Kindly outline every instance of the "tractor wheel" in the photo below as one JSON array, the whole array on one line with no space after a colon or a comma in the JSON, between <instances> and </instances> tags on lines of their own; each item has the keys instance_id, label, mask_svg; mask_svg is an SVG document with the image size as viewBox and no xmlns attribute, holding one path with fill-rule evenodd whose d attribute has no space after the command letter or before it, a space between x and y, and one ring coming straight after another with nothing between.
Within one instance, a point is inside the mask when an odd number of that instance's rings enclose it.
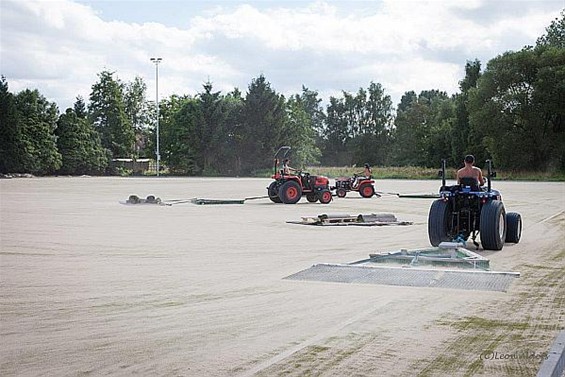
<instances>
[{"instance_id":1,"label":"tractor wheel","mask_svg":"<svg viewBox=\"0 0 565 377\"><path fill-rule=\"evenodd\" d=\"M371 184L367 183L363 184L359 187L359 193L362 197L367 198L371 198L375 193L374 188Z\"/></svg>"},{"instance_id":2,"label":"tractor wheel","mask_svg":"<svg viewBox=\"0 0 565 377\"><path fill-rule=\"evenodd\" d=\"M428 234L431 245L437 247L442 242L451 241L449 234L450 234L450 207L448 203L442 200L435 200L431 205L428 218Z\"/></svg>"},{"instance_id":3,"label":"tractor wheel","mask_svg":"<svg viewBox=\"0 0 565 377\"><path fill-rule=\"evenodd\" d=\"M326 204L330 203L332 199L332 195L331 191L327 189L324 189L319 192L319 197L320 203L325 204Z\"/></svg>"},{"instance_id":4,"label":"tractor wheel","mask_svg":"<svg viewBox=\"0 0 565 377\"><path fill-rule=\"evenodd\" d=\"M482 246L486 250L501 250L504 244L506 237L506 215L503 203L497 200L493 200L483 205L480 216L480 234Z\"/></svg>"},{"instance_id":5,"label":"tractor wheel","mask_svg":"<svg viewBox=\"0 0 565 377\"><path fill-rule=\"evenodd\" d=\"M288 181L282 185L279 190L279 196L282 202L286 204L293 204L297 203L300 199L302 195L302 190L300 186L297 182L293 181Z\"/></svg>"},{"instance_id":6,"label":"tractor wheel","mask_svg":"<svg viewBox=\"0 0 565 377\"><path fill-rule=\"evenodd\" d=\"M278 187L278 183L275 181L270 184L268 188L268 195L270 200L275 203L281 203L281 200L278 194L279 189Z\"/></svg>"},{"instance_id":7,"label":"tractor wheel","mask_svg":"<svg viewBox=\"0 0 565 377\"><path fill-rule=\"evenodd\" d=\"M318 195L316 193L312 192L306 195L306 198L308 202L313 203L317 201L318 199Z\"/></svg>"},{"instance_id":8,"label":"tractor wheel","mask_svg":"<svg viewBox=\"0 0 565 377\"><path fill-rule=\"evenodd\" d=\"M347 192L344 188L338 188L336 191L337 196L340 198L342 198L346 196Z\"/></svg>"},{"instance_id":9,"label":"tractor wheel","mask_svg":"<svg viewBox=\"0 0 565 377\"><path fill-rule=\"evenodd\" d=\"M519 243L521 237L522 229L522 225L521 214L513 212L506 213L506 224L507 228L506 235L506 242L513 243Z\"/></svg>"}]
</instances>

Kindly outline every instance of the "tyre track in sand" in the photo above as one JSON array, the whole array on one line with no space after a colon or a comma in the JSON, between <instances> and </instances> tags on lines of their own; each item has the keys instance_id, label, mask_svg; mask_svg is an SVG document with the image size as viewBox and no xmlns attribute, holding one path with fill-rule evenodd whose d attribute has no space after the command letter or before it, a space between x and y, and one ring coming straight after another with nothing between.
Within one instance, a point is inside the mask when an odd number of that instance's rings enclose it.
<instances>
[{"instance_id":1,"label":"tyre track in sand","mask_svg":"<svg viewBox=\"0 0 565 377\"><path fill-rule=\"evenodd\" d=\"M400 327L409 326L410 320L400 315L396 318L383 318L382 327L359 333L362 323L384 314L378 311L387 305L386 312L398 305L392 300L372 306L355 316L266 360L243 372L239 376L266 375L342 375L354 370L359 373L377 373L382 375L411 376L477 375L481 376L527 376L534 375L542 361L541 356L565 321L565 262L563 256L565 247L557 248L565 218L565 210L561 210L523 228L526 233L545 235L535 254L509 247L516 261L508 264L523 274L507 293L498 294L485 300L471 298L461 307L445 308L442 318L427 317L427 324L415 323L411 330L403 332L393 328L395 335L391 336L385 326L396 321ZM505 355L513 355L514 359L504 360L486 360L495 353ZM433 303L421 301L409 311L420 309L423 313ZM495 259L508 258L508 254L497 254ZM408 358L407 363L398 363L401 358ZM427 351L421 352L422 346L427 347ZM415 358L410 359L413 350ZM441 298L436 304L442 305Z\"/></svg>"}]
</instances>

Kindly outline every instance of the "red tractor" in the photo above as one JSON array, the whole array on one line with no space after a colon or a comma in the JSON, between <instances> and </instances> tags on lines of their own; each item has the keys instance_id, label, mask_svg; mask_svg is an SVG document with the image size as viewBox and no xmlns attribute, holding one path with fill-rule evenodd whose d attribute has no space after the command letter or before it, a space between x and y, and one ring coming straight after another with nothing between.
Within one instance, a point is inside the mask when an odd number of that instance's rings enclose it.
<instances>
[{"instance_id":1,"label":"red tractor","mask_svg":"<svg viewBox=\"0 0 565 377\"><path fill-rule=\"evenodd\" d=\"M341 198L345 197L348 191L358 191L361 196L365 198L370 198L375 195L374 180L364 177L360 177L356 174L352 177L345 177L337 178L335 182L335 187L331 188L336 190L336 195Z\"/></svg>"},{"instance_id":2,"label":"red tractor","mask_svg":"<svg viewBox=\"0 0 565 377\"><path fill-rule=\"evenodd\" d=\"M329 185L329 180L327 177L311 175L306 172L298 171L294 174L287 174L282 167L281 162L288 154L291 148L287 146L283 146L276 152L274 160L274 172L272 176L274 180L267 188L270 200L275 203L294 204L298 202L304 194L308 202L312 203L318 201L323 204L327 204L331 202L332 196Z\"/></svg>"}]
</instances>

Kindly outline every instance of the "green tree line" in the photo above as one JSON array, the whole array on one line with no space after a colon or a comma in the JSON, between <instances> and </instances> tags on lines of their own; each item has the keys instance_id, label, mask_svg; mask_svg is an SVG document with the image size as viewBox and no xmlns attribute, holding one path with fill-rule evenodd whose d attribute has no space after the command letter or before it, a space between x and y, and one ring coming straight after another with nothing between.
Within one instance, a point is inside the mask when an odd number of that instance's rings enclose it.
<instances>
[{"instance_id":1,"label":"green tree line","mask_svg":"<svg viewBox=\"0 0 565 377\"><path fill-rule=\"evenodd\" d=\"M263 74L252 79L245 93L236 88L230 93L215 91L212 83L206 81L197 96L173 95L159 102L160 148L163 164L173 175L253 175L270 167L274 152L282 145L292 145L292 165L300 167L308 165L342 166L367 163L379 166L411 166L436 167L443 158L453 167L457 166L465 154L473 153L479 161L492 158L500 169L542 171L565 171L565 11L547 27L535 44L514 52L506 52L490 60L483 69L479 60L468 61L465 66L465 75L459 82L459 92L453 95L434 89L405 92L396 107L380 83L373 82L354 93L344 91L324 102L316 91L303 86L301 92L287 97L277 92ZM60 114L57 107L36 90L27 89L15 94L10 92L7 79L3 76L0 82L0 173L65 174L113 174L111 160L117 158L155 158L156 130L156 104L146 98L147 86L139 76L131 82L122 82L114 72L101 71L88 99L77 97L73 107Z\"/></svg>"}]
</instances>

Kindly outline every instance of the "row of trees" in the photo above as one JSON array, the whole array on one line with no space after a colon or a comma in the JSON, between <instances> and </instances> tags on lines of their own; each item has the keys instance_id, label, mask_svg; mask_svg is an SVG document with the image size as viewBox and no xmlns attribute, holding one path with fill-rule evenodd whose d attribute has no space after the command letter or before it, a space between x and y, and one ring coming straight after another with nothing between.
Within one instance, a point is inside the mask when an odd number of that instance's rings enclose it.
<instances>
[{"instance_id":1,"label":"row of trees","mask_svg":"<svg viewBox=\"0 0 565 377\"><path fill-rule=\"evenodd\" d=\"M467 62L459 93L449 96L444 92L432 89L417 93L410 91L404 94L396 108L380 83L373 82L356 93L342 92L340 96L330 97L325 107L316 91L303 87L301 93L286 97L276 92L263 75L252 80L244 96L237 88L226 94L214 91L212 83L207 82L196 96L172 96L160 102L160 146L163 164L175 175L248 175L271 166L273 154L280 145L293 146L293 164L297 166L316 164L338 166L354 164L436 166L443 157L455 167L466 153L474 153L479 161L492 157L502 168L533 170L565 170L565 11L560 18L553 21L536 43L517 52L507 52L489 61L483 72L479 60ZM140 77L127 84L116 78L114 72L102 71L92 89L88 103L79 96L73 107L58 115L57 105L49 102L36 90L27 89L17 94L10 93L5 77L0 81L0 172L28 172L36 174L108 174L113 157L155 158L155 103L146 99L146 85Z\"/></svg>"}]
</instances>

